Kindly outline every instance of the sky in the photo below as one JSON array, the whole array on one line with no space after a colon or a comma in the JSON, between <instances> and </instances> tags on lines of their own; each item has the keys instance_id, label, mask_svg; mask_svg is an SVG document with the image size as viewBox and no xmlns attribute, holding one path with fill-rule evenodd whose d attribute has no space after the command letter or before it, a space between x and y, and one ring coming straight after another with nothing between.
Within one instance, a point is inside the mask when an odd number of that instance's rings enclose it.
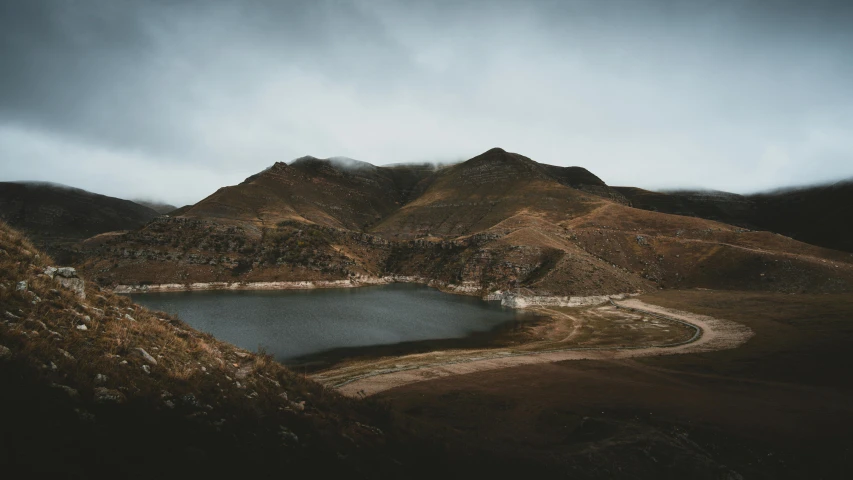
<instances>
[{"instance_id":1,"label":"sky","mask_svg":"<svg viewBox=\"0 0 853 480\"><path fill-rule=\"evenodd\" d=\"M652 189L704 188L746 193L787 186L822 183L853 177L853 2L845 0L528 0L524 1L430 0L249 0L238 2L219 0L0 0L0 180L51 181L121 198L148 198L180 205L196 202L224 185L232 185L274 163L308 155L319 157L345 156L377 164L462 161L497 146L548 164L584 166L611 185L629 185Z\"/></svg>"}]
</instances>

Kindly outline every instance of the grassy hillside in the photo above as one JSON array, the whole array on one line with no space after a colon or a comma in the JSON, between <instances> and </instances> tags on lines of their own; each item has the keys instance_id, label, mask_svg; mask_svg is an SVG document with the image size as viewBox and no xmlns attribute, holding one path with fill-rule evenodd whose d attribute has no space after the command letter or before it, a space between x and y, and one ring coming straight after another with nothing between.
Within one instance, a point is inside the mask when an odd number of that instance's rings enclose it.
<instances>
[{"instance_id":1,"label":"grassy hillside","mask_svg":"<svg viewBox=\"0 0 853 480\"><path fill-rule=\"evenodd\" d=\"M419 181L431 171L418 166L408 167L381 168L362 162L304 157L289 164L279 162L263 172L248 178L239 185L223 188L180 214L190 218L214 218L225 222L253 224L257 226L272 226L281 221L293 220L325 226L359 230L388 215L403 203Z\"/></svg>"},{"instance_id":2,"label":"grassy hillside","mask_svg":"<svg viewBox=\"0 0 853 480\"><path fill-rule=\"evenodd\" d=\"M131 478L231 473L308 472L318 475L395 476L406 456L404 448L416 448L411 441L400 438L387 410L378 404L344 398L273 362L268 356L244 351L196 331L170 315L149 311L85 281L84 298L49 276L52 260L8 226L0 224L0 374L4 392L0 399L0 463L6 471L13 466L33 474L50 474L70 478L114 477Z\"/></svg>"},{"instance_id":3,"label":"grassy hillside","mask_svg":"<svg viewBox=\"0 0 853 480\"><path fill-rule=\"evenodd\" d=\"M747 289L792 292L844 292L853 289L853 255L816 247L786 237L699 218L648 211L626 206L622 193L636 199L637 191L611 189L585 169L547 166L520 155L494 149L462 163L437 169L431 166L377 167L353 161L302 159L290 165L278 164L235 187L224 188L178 217L162 218L135 232L101 235L86 241L81 248L87 253L81 268L102 285L165 283L340 280L391 275L419 276L449 284L463 284L469 293L483 294L509 288L540 295L595 295L669 288ZM720 215L744 210L738 198L731 199Z\"/></svg>"},{"instance_id":4,"label":"grassy hillside","mask_svg":"<svg viewBox=\"0 0 853 480\"><path fill-rule=\"evenodd\" d=\"M804 242L838 250L853 252L853 211L849 207L853 202L853 180L834 184L743 196L724 192L697 191L654 192L632 187L613 187L629 200L634 207L652 211L705 218L757 230L766 230L788 236Z\"/></svg>"},{"instance_id":5,"label":"grassy hillside","mask_svg":"<svg viewBox=\"0 0 853 480\"><path fill-rule=\"evenodd\" d=\"M70 246L81 240L104 232L136 229L159 215L157 211L130 201L97 194L78 189L55 184L39 183L0 182L0 219L25 232L40 248L44 248L58 259L66 262L72 260Z\"/></svg>"}]
</instances>

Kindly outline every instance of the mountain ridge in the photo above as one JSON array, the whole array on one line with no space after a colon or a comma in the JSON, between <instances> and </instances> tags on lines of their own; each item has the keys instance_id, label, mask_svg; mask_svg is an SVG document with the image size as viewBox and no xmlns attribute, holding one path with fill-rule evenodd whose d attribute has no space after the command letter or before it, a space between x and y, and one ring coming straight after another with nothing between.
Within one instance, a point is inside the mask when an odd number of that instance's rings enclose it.
<instances>
[{"instance_id":1,"label":"mountain ridge","mask_svg":"<svg viewBox=\"0 0 853 480\"><path fill-rule=\"evenodd\" d=\"M836 292L853 290L853 256L799 242L782 236L707 219L632 208L626 194L635 192L610 187L586 169L544 165L524 156L495 148L464 162L438 168L427 166L366 167L347 168L329 159L306 158L288 164L280 162L234 186L222 188L177 217L162 217L135 232L95 237L82 243L83 269L103 284L118 284L343 280L365 276L418 276L449 285L464 285L465 292L485 296L493 292L521 288L535 295L598 295L666 288L733 288L798 292L803 291Z\"/></svg>"}]
</instances>

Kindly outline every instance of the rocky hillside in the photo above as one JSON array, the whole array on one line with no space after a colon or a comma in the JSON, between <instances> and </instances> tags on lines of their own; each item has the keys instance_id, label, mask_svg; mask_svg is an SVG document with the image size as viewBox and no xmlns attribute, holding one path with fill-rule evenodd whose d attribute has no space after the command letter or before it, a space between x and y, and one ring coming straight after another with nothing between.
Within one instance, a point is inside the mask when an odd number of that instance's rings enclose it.
<instances>
[{"instance_id":1,"label":"rocky hillside","mask_svg":"<svg viewBox=\"0 0 853 480\"><path fill-rule=\"evenodd\" d=\"M237 186L221 189L180 216L157 219L141 229L125 233L99 235L84 242L83 271L102 285L140 285L165 283L348 280L357 282L385 276L408 276L437 281L451 289L479 295L515 289L541 295L600 295L661 288L753 289L792 292L845 292L853 289L853 255L805 244L786 237L699 218L641 210L624 205L631 191L612 189L592 174L576 167L563 168L544 165L518 154L492 149L461 164L443 167L375 167L361 162L304 158L290 165L278 164ZM729 211L740 209L735 198Z\"/></svg>"},{"instance_id":2,"label":"rocky hillside","mask_svg":"<svg viewBox=\"0 0 853 480\"><path fill-rule=\"evenodd\" d=\"M617 191L625 196L634 207L653 211L704 218L757 230L766 230L778 233L812 244L853 253L853 211L849 207L853 202L853 179L834 184L750 195L739 195L725 192L709 191L688 191L654 192L632 187L613 187Z\"/></svg>"},{"instance_id":3,"label":"rocky hillside","mask_svg":"<svg viewBox=\"0 0 853 480\"><path fill-rule=\"evenodd\" d=\"M65 262L72 261L70 246L79 241L104 232L136 229L159 215L157 211L130 201L88 192L84 190L54 184L25 182L0 182L0 219L26 233L40 248L44 248L57 259Z\"/></svg>"},{"instance_id":4,"label":"rocky hillside","mask_svg":"<svg viewBox=\"0 0 853 480\"><path fill-rule=\"evenodd\" d=\"M78 277L73 268L54 269L51 259L6 225L0 223L0 381L4 387L0 402L0 466L6 471L26 471L31 476L50 475L63 478L146 478L268 474L285 472L354 477L400 477L400 467L418 447L398 434L386 409L373 403L344 398L288 370L264 355L243 351L195 330L170 315L149 311Z\"/></svg>"},{"instance_id":5,"label":"rocky hillside","mask_svg":"<svg viewBox=\"0 0 853 480\"><path fill-rule=\"evenodd\" d=\"M239 185L221 188L180 215L195 219L214 219L226 223L252 225L258 229L275 226L278 222L290 220L344 229L361 230L385 217L405 203L418 183L432 172L419 166L385 168L347 159L319 159L312 157L303 157L289 164L279 162L266 170L248 178Z\"/></svg>"}]
</instances>

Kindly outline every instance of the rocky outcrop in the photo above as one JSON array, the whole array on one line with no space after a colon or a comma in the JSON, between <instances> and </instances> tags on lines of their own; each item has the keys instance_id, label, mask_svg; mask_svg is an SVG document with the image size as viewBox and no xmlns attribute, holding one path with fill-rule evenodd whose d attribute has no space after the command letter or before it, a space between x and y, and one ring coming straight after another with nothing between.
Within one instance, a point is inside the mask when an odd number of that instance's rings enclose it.
<instances>
[{"instance_id":1,"label":"rocky outcrop","mask_svg":"<svg viewBox=\"0 0 853 480\"><path fill-rule=\"evenodd\" d=\"M75 268L67 267L54 267L50 266L44 269L44 274L48 276L65 288L69 289L73 292L81 299L86 299L85 288L85 283L83 279L78 276Z\"/></svg>"},{"instance_id":2,"label":"rocky outcrop","mask_svg":"<svg viewBox=\"0 0 853 480\"><path fill-rule=\"evenodd\" d=\"M486 300L500 300L502 306L520 309L546 306L555 307L574 307L598 305L609 302L611 300L621 300L633 294L622 293L610 295L578 296L555 296L533 295L521 295L508 292L495 292L486 296Z\"/></svg>"}]
</instances>

